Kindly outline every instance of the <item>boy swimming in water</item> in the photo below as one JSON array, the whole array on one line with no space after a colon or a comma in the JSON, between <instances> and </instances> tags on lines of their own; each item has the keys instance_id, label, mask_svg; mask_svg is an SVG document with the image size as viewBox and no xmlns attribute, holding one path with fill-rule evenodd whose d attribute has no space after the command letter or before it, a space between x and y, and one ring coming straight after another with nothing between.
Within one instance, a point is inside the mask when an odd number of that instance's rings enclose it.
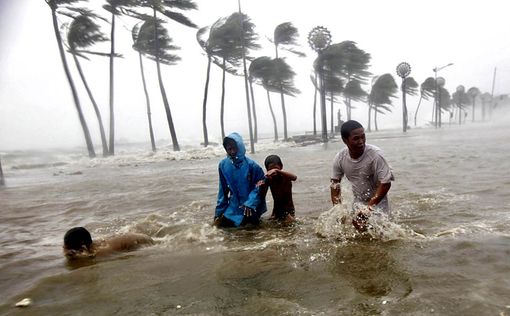
<instances>
[{"instance_id":1,"label":"boy swimming in water","mask_svg":"<svg viewBox=\"0 0 510 316\"><path fill-rule=\"evenodd\" d=\"M150 236L142 234L131 233L115 236L97 241L93 241L88 230L82 227L74 227L66 232L64 239L63 252L67 259L89 258L93 258L97 256L103 256L114 252L135 250L143 245L152 245L154 242Z\"/></svg>"},{"instance_id":2,"label":"boy swimming in water","mask_svg":"<svg viewBox=\"0 0 510 316\"><path fill-rule=\"evenodd\" d=\"M294 221L295 215L295 210L292 197L292 181L296 180L297 176L289 172L283 170L283 163L280 157L276 155L271 155L266 158L264 163L267 171L265 175L265 179L260 181L258 184L261 196L265 197L268 187L270 188L273 198L273 211L270 219L274 219L288 223Z\"/></svg>"}]
</instances>

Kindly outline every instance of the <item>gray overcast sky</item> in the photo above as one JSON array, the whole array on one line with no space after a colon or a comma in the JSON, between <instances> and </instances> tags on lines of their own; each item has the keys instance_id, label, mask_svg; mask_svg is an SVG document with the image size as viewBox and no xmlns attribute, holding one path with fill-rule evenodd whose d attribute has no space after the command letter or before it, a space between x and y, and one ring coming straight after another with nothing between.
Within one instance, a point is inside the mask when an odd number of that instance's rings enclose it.
<instances>
[{"instance_id":1,"label":"gray overcast sky","mask_svg":"<svg viewBox=\"0 0 510 316\"><path fill-rule=\"evenodd\" d=\"M297 73L296 85L303 92L295 98L287 98L289 130L296 133L312 129L313 90L309 78L315 53L307 46L306 36L314 26L323 25L331 31L334 43L351 39L372 56L370 71L376 76L388 72L396 77L394 67L403 60L412 65L411 75L420 83L433 74L432 68L453 62L454 65L441 71L440 75L446 77L446 86L452 93L460 83L466 87L477 86L484 92L490 92L494 67L498 68L495 94L508 93L510 85L510 4L508 0L461 1L359 0L355 1L323 0L307 1L285 0L242 0L243 12L249 15L255 24L263 50L252 52L252 56L273 55L273 48L265 37L271 37L275 26L283 22L291 21L300 30L302 50L307 53L306 59L287 55L287 60ZM85 146L81 129L59 57L51 20L50 10L43 0L0 0L0 150L65 146ZM197 144L201 139L201 109L207 61L196 42L195 31L171 22L167 25L176 45L182 47L178 53L183 60L177 65L162 68L179 141L184 144ZM117 27L117 51L125 57L115 61L116 140L145 141L149 144L145 106L137 54L131 50L130 30L134 21L123 17ZM238 77L227 76L226 115L226 132L237 130L247 137L247 119L243 79ZM82 66L101 109L105 126L108 125L108 59L94 56L90 61L82 61ZM186 13L199 26L211 25L218 17L227 16L237 10L237 0L197 0L199 11ZM157 84L153 62L144 60L151 97L156 138L169 140L170 136ZM211 140L217 141L220 135L219 110L221 91L221 71L213 67L209 91L208 124ZM264 133L272 133L272 126L265 93L260 87L255 89L260 129ZM96 146L100 145L95 118L90 104L76 72L73 72L87 120ZM380 128L398 127L401 119L401 100L395 98L393 114L380 119ZM366 124L366 107L358 103L352 117ZM275 94L272 99L281 133L283 128L279 98ZM420 117L421 125L430 119L430 102L426 102ZM410 98L407 105L413 114L418 98ZM104 1L92 0L99 14L108 15L99 7ZM68 58L69 65L75 70L72 60ZM109 27L105 25L104 32L109 34ZM345 113L343 102L338 106Z\"/></svg>"}]
</instances>

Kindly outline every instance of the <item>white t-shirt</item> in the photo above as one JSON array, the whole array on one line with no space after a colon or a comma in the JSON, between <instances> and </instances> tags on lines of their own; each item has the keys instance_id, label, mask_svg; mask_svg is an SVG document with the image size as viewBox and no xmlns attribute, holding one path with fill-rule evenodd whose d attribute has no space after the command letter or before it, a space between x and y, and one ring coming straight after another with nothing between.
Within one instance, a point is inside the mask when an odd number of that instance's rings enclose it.
<instances>
[{"instance_id":1,"label":"white t-shirt","mask_svg":"<svg viewBox=\"0 0 510 316\"><path fill-rule=\"evenodd\" d=\"M366 143L364 153L357 159L350 158L348 147L341 150L335 157L333 163L333 170L331 178L340 181L344 175L352 185L354 198L354 202L360 202L366 204L375 193L378 183L388 183L394 180L393 174L391 168L384 158L382 150L375 146ZM387 195L376 205L385 211L389 210Z\"/></svg>"}]
</instances>

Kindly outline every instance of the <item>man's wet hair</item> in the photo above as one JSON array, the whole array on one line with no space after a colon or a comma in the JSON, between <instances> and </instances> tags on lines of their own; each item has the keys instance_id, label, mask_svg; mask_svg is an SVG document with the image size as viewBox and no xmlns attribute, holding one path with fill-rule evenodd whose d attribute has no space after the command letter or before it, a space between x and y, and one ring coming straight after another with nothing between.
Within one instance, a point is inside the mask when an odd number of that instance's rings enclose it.
<instances>
[{"instance_id":1,"label":"man's wet hair","mask_svg":"<svg viewBox=\"0 0 510 316\"><path fill-rule=\"evenodd\" d=\"M264 164L267 170L269 166L271 164L276 164L283 168L283 164L279 156L275 155L270 155L265 158Z\"/></svg>"},{"instance_id":2,"label":"man's wet hair","mask_svg":"<svg viewBox=\"0 0 510 316\"><path fill-rule=\"evenodd\" d=\"M229 137L225 137L223 140L223 147L226 149L227 144L230 144L236 147L237 149L237 144L235 140Z\"/></svg>"},{"instance_id":3,"label":"man's wet hair","mask_svg":"<svg viewBox=\"0 0 510 316\"><path fill-rule=\"evenodd\" d=\"M362 128L364 127L358 122L354 120L349 120L345 122L344 122L341 127L341 136L346 139L350 136L351 132L355 129Z\"/></svg>"},{"instance_id":4,"label":"man's wet hair","mask_svg":"<svg viewBox=\"0 0 510 316\"><path fill-rule=\"evenodd\" d=\"M92 239L90 234L88 230L82 227L74 227L66 232L64 239L64 247L70 250L80 250L84 244L88 250L92 243Z\"/></svg>"}]
</instances>

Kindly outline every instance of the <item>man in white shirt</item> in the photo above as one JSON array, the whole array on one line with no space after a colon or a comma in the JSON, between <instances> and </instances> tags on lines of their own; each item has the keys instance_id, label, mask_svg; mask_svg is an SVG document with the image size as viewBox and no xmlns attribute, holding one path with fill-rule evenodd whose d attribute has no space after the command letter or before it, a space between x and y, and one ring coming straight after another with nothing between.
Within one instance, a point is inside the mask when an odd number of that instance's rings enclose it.
<instances>
[{"instance_id":1,"label":"man in white shirt","mask_svg":"<svg viewBox=\"0 0 510 316\"><path fill-rule=\"evenodd\" d=\"M347 179L351 182L354 198L354 203L361 203L369 206L357 215L366 221L374 206L388 214L389 208L387 194L394 179L391 168L384 158L381 150L377 147L366 143L366 138L363 126L358 121L350 120L342 124L341 131L342 140L346 144L347 148L342 149L335 157L333 163L333 170L331 178L331 200L334 205L342 203L340 184L341 179L345 175Z\"/></svg>"}]
</instances>

